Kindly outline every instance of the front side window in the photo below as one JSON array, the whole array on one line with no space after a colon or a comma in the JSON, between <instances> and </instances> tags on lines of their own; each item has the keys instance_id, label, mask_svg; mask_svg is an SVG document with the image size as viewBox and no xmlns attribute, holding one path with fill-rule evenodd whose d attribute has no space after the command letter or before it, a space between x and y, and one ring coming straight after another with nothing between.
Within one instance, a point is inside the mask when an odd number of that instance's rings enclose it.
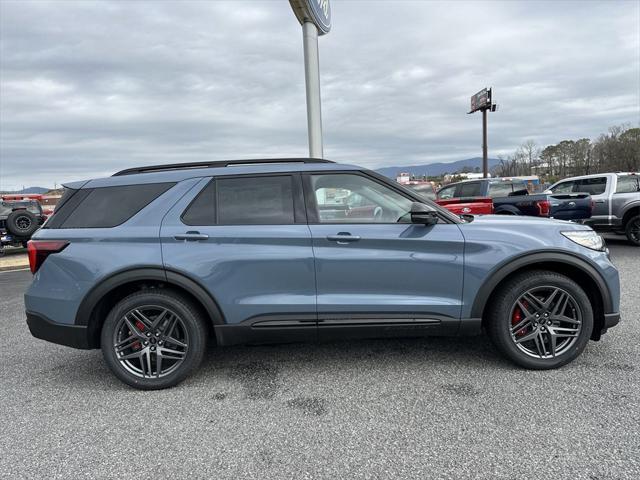
<instances>
[{"instance_id":1,"label":"front side window","mask_svg":"<svg viewBox=\"0 0 640 480\"><path fill-rule=\"evenodd\" d=\"M289 174L280 176L268 176L225 178L220 176L216 181L217 196L216 200L217 216L217 223L221 225L248 225L291 224L295 223L294 216L293 179Z\"/></svg>"},{"instance_id":2,"label":"front side window","mask_svg":"<svg viewBox=\"0 0 640 480\"><path fill-rule=\"evenodd\" d=\"M623 176L619 176L617 183L616 193L629 193L640 192L640 177L633 175L627 175Z\"/></svg>"},{"instance_id":3,"label":"front side window","mask_svg":"<svg viewBox=\"0 0 640 480\"><path fill-rule=\"evenodd\" d=\"M384 185L364 176L352 174L328 174L324 175L311 175L311 187L315 197L318 223L410 223L410 212L413 201L407 198Z\"/></svg>"}]
</instances>

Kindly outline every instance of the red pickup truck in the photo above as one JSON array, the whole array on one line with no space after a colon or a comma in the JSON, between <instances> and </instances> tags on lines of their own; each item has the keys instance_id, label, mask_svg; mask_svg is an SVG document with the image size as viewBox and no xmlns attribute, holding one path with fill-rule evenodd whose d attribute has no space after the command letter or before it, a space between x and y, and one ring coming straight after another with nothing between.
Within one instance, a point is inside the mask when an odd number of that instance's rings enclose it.
<instances>
[{"instance_id":1,"label":"red pickup truck","mask_svg":"<svg viewBox=\"0 0 640 480\"><path fill-rule=\"evenodd\" d=\"M440 205L457 215L468 214L477 215L494 214L494 209L493 202L490 197L437 199L435 187L430 183L410 183L405 186L407 186L421 195L426 197Z\"/></svg>"}]
</instances>

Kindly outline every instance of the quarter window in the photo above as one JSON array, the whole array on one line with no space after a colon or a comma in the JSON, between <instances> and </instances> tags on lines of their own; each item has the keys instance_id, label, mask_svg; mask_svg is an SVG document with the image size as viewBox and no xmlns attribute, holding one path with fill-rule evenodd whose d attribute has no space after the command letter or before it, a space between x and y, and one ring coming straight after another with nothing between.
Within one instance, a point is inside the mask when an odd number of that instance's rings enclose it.
<instances>
[{"instance_id":1,"label":"quarter window","mask_svg":"<svg viewBox=\"0 0 640 480\"><path fill-rule=\"evenodd\" d=\"M197 196L187 209L182 216L183 223L194 226L199 225L215 225L216 221L215 214L215 203L216 198L215 181L210 181L207 185Z\"/></svg>"}]
</instances>

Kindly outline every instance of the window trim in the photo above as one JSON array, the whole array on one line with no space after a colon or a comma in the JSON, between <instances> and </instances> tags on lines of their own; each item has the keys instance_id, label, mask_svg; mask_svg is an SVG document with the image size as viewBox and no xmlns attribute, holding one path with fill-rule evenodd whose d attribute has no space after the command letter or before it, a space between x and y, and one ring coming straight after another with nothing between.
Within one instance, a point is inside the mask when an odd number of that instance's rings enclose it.
<instances>
[{"instance_id":1,"label":"window trim","mask_svg":"<svg viewBox=\"0 0 640 480\"><path fill-rule=\"evenodd\" d=\"M409 223L387 222L355 222L351 223L343 222L320 222L319 220L317 204L311 181L311 176L316 175L331 175L348 174L361 176L388 188L413 202L422 203L432 208L437 213L440 220L444 223L453 224L463 222L455 220L449 216L455 217L455 215L447 212L443 215L443 209L433 201L424 198L404 187L375 172L355 170L320 170L316 171L306 171L302 173L302 182L304 189L304 194L308 223L310 225L403 225L408 226L416 224Z\"/></svg>"},{"instance_id":2,"label":"window trim","mask_svg":"<svg viewBox=\"0 0 640 480\"><path fill-rule=\"evenodd\" d=\"M210 178L210 180L200 189L182 212L180 216L181 223L190 227L233 226L269 226L306 224L307 223L302 183L299 172L270 172L268 173L251 173L228 175L218 175L204 178ZM217 181L227 179L236 179L259 178L262 177L290 177L292 184L292 189L293 209L294 219L293 223L220 223L218 218L219 208L219 190ZM215 192L214 224L200 225L192 225L184 222L183 217L190 207L196 200L213 181L214 182Z\"/></svg>"}]
</instances>

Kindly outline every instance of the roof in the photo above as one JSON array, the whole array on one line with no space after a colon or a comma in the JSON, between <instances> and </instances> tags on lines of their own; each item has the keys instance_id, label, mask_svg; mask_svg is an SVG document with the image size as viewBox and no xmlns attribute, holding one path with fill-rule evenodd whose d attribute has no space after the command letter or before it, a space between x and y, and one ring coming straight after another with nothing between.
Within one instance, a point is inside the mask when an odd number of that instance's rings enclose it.
<instances>
[{"instance_id":1,"label":"roof","mask_svg":"<svg viewBox=\"0 0 640 480\"><path fill-rule=\"evenodd\" d=\"M121 171L110 177L100 178L85 181L69 183L64 186L72 188L93 188L110 186L176 182L190 178L247 174L280 173L333 170L362 170L363 167L334 163L327 160L306 158L286 159L226 160L228 161L158 165L147 167L138 167Z\"/></svg>"}]
</instances>

